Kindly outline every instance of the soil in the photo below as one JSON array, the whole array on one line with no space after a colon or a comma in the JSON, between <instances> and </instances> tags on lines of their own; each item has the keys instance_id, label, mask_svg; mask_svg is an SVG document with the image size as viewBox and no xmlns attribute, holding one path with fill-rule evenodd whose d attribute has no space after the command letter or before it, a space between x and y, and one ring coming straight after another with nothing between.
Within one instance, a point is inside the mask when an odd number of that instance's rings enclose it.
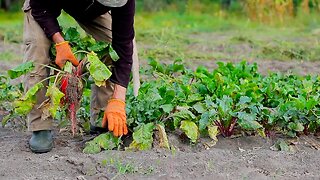
<instances>
[{"instance_id":1,"label":"soil","mask_svg":"<svg viewBox=\"0 0 320 180\"><path fill-rule=\"evenodd\" d=\"M88 155L81 152L84 142L91 138L87 136L72 138L71 135L66 135L55 133L55 147L51 152L42 154L34 154L29 150L28 145L29 133L0 128L0 179L117 179L319 179L320 161L319 145L320 141L312 136L303 136L294 140L293 152L275 151L271 150L274 141L270 139L265 139L255 136L244 136L232 138L225 138L219 137L218 143L213 147L209 149L205 149L203 145L205 140L203 140L196 145L192 145L183 141L173 134L169 134L169 141L175 148L171 150L159 149L154 148L148 151L133 152L129 151L105 151L95 155Z\"/></svg>"},{"instance_id":2,"label":"soil","mask_svg":"<svg viewBox=\"0 0 320 180\"><path fill-rule=\"evenodd\" d=\"M279 137L272 139L266 139L256 136L243 136L231 138L220 137L216 145L206 150L204 145L209 140L203 139L196 145L191 145L181 139L173 133L169 133L169 142L173 148L169 150L154 148L148 151L133 152L129 151L105 151L95 155L88 155L81 152L84 144L91 136L85 136L73 138L71 134L54 132L55 146L51 152L42 154L33 154L28 147L28 141L30 137L30 132L9 128L0 128L0 180L15 179L76 179L80 180L87 179L305 179L320 179L320 139L313 136L304 136L291 140L293 151L275 151L272 146ZM294 60L290 61L264 60L253 61L249 59L249 63L258 62L259 71L266 75L269 71L291 72L303 75L320 73L320 62L315 62ZM217 59L201 61L190 59L187 64L191 67L196 67L200 65L204 65L211 69L215 68ZM4 44L0 42L0 52L5 49L13 49L21 58L22 50L21 45ZM20 63L22 59L17 59L14 63L0 59L2 72ZM249 53L250 49L239 44L239 54ZM219 48L217 47L193 47L205 52ZM233 60L225 61L240 62L240 58ZM146 61L141 60L141 64L145 65Z\"/></svg>"}]
</instances>

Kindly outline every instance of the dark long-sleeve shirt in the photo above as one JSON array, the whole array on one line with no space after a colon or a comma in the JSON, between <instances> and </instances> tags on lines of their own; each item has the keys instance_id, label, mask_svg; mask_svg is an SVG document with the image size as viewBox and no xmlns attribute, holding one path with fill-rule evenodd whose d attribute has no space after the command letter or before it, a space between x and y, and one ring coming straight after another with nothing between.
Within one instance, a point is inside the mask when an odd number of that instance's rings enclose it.
<instances>
[{"instance_id":1,"label":"dark long-sleeve shirt","mask_svg":"<svg viewBox=\"0 0 320 180\"><path fill-rule=\"evenodd\" d=\"M114 62L114 66L111 78L110 79L111 81L124 87L128 86L132 63L133 45L132 41L134 37L134 22L135 0L128 0L127 4L121 7L107 7L100 4L94 0L30 0L31 12L33 17L44 31L47 37L51 39L52 35L61 31L57 18L61 14L61 10L63 10L77 20L81 22L90 21L103 14L111 10L112 22L112 45L120 58L118 61Z\"/></svg>"}]
</instances>

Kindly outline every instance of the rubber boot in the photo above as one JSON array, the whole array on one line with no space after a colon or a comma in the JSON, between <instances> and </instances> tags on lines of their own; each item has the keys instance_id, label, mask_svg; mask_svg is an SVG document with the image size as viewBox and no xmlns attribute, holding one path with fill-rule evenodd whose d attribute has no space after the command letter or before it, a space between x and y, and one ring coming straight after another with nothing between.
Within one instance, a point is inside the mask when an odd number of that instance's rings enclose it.
<instances>
[{"instance_id":1,"label":"rubber boot","mask_svg":"<svg viewBox=\"0 0 320 180\"><path fill-rule=\"evenodd\" d=\"M51 151L53 147L53 139L52 135L51 130L43 130L39 131L34 131L32 134L32 136L29 142L30 148L32 152L37 153L45 153Z\"/></svg>"}]
</instances>

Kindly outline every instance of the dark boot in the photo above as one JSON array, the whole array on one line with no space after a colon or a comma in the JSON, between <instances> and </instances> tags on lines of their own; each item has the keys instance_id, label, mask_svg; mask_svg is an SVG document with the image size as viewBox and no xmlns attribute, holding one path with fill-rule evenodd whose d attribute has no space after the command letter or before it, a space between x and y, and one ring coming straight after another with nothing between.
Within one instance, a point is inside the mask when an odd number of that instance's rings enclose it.
<instances>
[{"instance_id":1,"label":"dark boot","mask_svg":"<svg viewBox=\"0 0 320 180\"><path fill-rule=\"evenodd\" d=\"M43 130L39 131L34 131L32 134L32 136L29 142L30 148L32 152L37 153L45 153L51 151L53 147L53 139L52 135L51 130Z\"/></svg>"}]
</instances>

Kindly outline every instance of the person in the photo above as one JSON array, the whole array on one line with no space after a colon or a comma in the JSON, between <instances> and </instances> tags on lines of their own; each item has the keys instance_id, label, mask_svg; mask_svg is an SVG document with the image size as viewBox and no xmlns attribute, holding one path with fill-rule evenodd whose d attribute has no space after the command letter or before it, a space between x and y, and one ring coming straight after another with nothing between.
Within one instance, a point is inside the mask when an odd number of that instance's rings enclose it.
<instances>
[{"instance_id":1,"label":"person","mask_svg":"<svg viewBox=\"0 0 320 180\"><path fill-rule=\"evenodd\" d=\"M124 135L128 133L126 122L125 103L126 88L128 86L133 59L132 60L134 41L134 24L135 4L135 0L58 0L54 1L48 0L25 0L23 7L25 13L24 20L24 61L33 61L35 65L35 69L26 76L25 83L26 90L45 78L49 75L49 69L41 65L50 63L49 50L53 42L56 49L56 57L55 62L61 69L68 60L75 66L80 63L75 57L68 42L65 41L57 19L60 15L62 10L75 19L82 29L98 41L102 41L111 42L114 49L120 58L117 62L110 61L106 63L113 63L112 74L105 87L99 87L92 85L90 116L90 122L92 127L97 126L96 122L99 112L104 111L102 123L102 128L108 128L116 136ZM33 132L29 144L31 151L37 153L42 153L51 151L53 147L53 139L51 130L53 125L52 117L43 119L40 105L45 99L46 88L44 87L38 92L36 104L27 117L28 125L28 130Z\"/></svg>"}]
</instances>

